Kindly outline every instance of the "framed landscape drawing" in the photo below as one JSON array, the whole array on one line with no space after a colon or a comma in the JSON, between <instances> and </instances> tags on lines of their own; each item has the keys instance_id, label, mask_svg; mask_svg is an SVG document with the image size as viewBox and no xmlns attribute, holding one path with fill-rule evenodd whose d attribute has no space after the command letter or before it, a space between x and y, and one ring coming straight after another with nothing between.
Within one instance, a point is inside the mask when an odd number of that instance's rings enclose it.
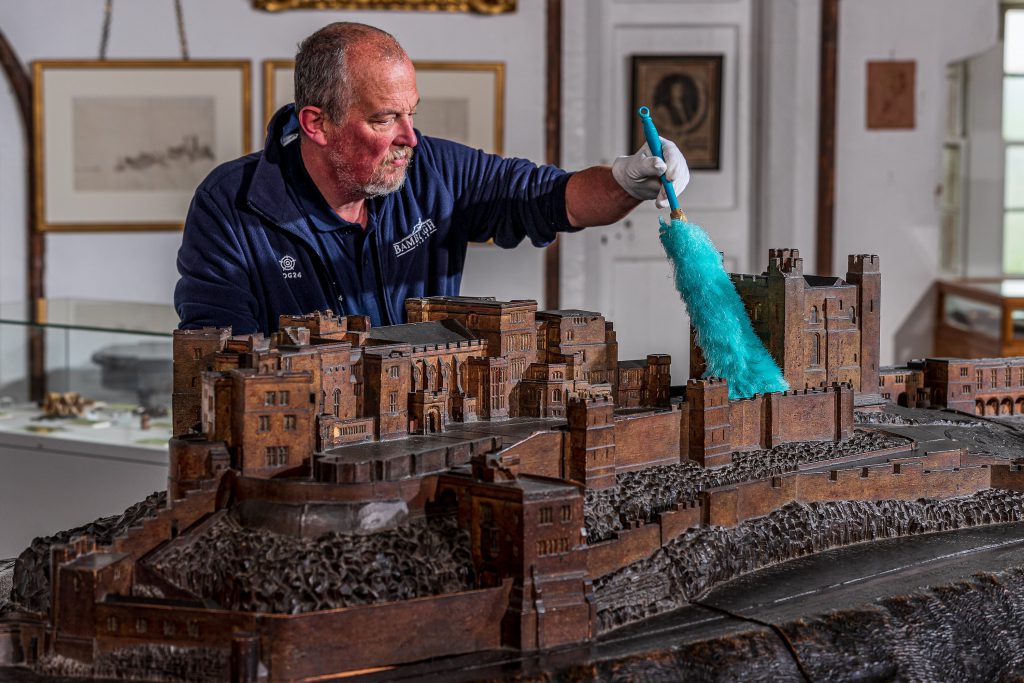
<instances>
[{"instance_id":1,"label":"framed landscape drawing","mask_svg":"<svg viewBox=\"0 0 1024 683\"><path fill-rule=\"evenodd\" d=\"M452 140L496 154L503 154L504 86L504 64L499 62L447 62L415 61L417 85L421 99L415 119L415 125L423 134ZM282 106L293 101L294 93L293 60L269 60L264 62L264 114L266 122Z\"/></svg>"},{"instance_id":2,"label":"framed landscape drawing","mask_svg":"<svg viewBox=\"0 0 1024 683\"><path fill-rule=\"evenodd\" d=\"M636 113L640 106L648 106L656 126L661 136L674 141L684 153L691 170L719 170L721 165L722 89L723 55L633 55L632 60L632 98L629 116L631 131L629 153L644 145L645 141L640 120Z\"/></svg>"},{"instance_id":3,"label":"framed landscape drawing","mask_svg":"<svg viewBox=\"0 0 1024 683\"><path fill-rule=\"evenodd\" d=\"M180 230L195 188L216 165L250 152L251 130L250 65L247 61L38 61L34 63L34 151L36 183L37 230L50 231Z\"/></svg>"}]
</instances>

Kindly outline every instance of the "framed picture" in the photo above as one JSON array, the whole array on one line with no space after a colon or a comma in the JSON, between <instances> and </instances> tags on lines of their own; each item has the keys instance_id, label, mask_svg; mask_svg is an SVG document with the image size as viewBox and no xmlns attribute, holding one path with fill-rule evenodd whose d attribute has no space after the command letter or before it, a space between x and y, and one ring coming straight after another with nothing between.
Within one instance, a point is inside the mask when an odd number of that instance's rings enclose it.
<instances>
[{"instance_id":1,"label":"framed picture","mask_svg":"<svg viewBox=\"0 0 1024 683\"><path fill-rule=\"evenodd\" d=\"M375 10L408 10L473 12L484 14L496 14L516 11L516 0L253 0L254 8L272 12L294 9Z\"/></svg>"},{"instance_id":2,"label":"framed picture","mask_svg":"<svg viewBox=\"0 0 1024 683\"><path fill-rule=\"evenodd\" d=\"M216 165L250 152L251 133L250 65L247 61L34 61L34 145L37 229L44 231L69 231L168 230L181 229L195 188Z\"/></svg>"},{"instance_id":3,"label":"framed picture","mask_svg":"<svg viewBox=\"0 0 1024 683\"><path fill-rule=\"evenodd\" d=\"M631 131L629 153L634 151L645 143L641 122L636 113L640 106L648 106L656 126L661 136L676 142L685 154L690 170L719 170L721 166L722 89L723 55L633 55L632 60L632 99L629 116Z\"/></svg>"},{"instance_id":4,"label":"framed picture","mask_svg":"<svg viewBox=\"0 0 1024 683\"><path fill-rule=\"evenodd\" d=\"M500 62L447 62L415 61L417 84L421 99L415 119L415 126L424 134L451 140L497 154L503 154L504 124L504 64ZM264 62L263 90L264 94L264 115L266 122L282 106L294 100L294 60L269 60Z\"/></svg>"}]
</instances>

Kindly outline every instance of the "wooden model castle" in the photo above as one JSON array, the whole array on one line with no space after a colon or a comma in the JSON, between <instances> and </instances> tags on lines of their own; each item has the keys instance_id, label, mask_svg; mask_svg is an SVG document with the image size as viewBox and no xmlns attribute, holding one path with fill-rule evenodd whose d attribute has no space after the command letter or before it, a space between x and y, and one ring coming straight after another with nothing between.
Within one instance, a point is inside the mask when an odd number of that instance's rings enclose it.
<instances>
[{"instance_id":1,"label":"wooden model castle","mask_svg":"<svg viewBox=\"0 0 1024 683\"><path fill-rule=\"evenodd\" d=\"M804 275L797 250L771 250L766 274L732 276L758 332L796 390L730 401L725 380L691 378L683 396L671 396L669 355L620 362L614 327L598 313L574 310L538 311L535 302L435 297L407 300L408 324L374 329L363 316L337 317L329 311L282 317L274 335L232 336L229 329L180 330L174 334L174 437L166 506L104 544L85 534L53 549L49 566L50 595L38 609L9 613L0 622L0 661L37 666L48 658L80 663L61 672L94 673L115 654L150 648L156 658L190 656L239 680L290 681L435 657L500 648L544 649L591 640L603 630L594 582L654 553L692 529L708 526L731 527L795 501L943 498L999 487L1024 491L1024 475L1007 465L973 459L963 450L921 454L911 441L871 452L876 464L847 470L801 471L708 488L604 539L587 537L587 502L627 473L690 462L698 469L727 467L736 453L810 442L842 444L854 436L854 408L899 394L906 403L1018 413L1024 406L1024 360L972 361L928 360L903 368L879 369L880 270L878 256L851 256L846 279ZM278 612L232 609L163 572L154 557L185 548L227 510L264 519L264 527L303 537L328 530L371 534L419 517L448 514L468 539L471 583L465 590L338 608ZM345 520L381 503L392 507L397 519L367 529ZM699 377L700 357L694 350L694 376Z\"/></svg>"}]
</instances>

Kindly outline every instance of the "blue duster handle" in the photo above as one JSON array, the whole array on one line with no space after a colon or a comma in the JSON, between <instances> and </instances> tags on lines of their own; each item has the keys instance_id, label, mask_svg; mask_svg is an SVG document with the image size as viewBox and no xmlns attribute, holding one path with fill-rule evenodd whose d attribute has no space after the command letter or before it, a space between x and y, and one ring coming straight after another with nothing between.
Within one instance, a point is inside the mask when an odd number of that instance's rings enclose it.
<instances>
[{"instance_id":1,"label":"blue duster handle","mask_svg":"<svg viewBox=\"0 0 1024 683\"><path fill-rule=\"evenodd\" d=\"M660 137L651 117L649 108L646 106L641 106L638 111L643 127L645 137L652 154L664 160L664 156ZM669 204L672 211L676 212L680 211L678 200L672 181L668 180L664 173L660 178L665 189Z\"/></svg>"}]
</instances>

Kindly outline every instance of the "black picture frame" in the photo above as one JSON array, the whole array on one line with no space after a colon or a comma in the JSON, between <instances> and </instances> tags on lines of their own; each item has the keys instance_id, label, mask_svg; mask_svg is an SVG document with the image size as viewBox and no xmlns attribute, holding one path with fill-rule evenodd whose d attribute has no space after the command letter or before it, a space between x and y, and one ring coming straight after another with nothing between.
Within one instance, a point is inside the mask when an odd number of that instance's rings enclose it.
<instances>
[{"instance_id":1,"label":"black picture frame","mask_svg":"<svg viewBox=\"0 0 1024 683\"><path fill-rule=\"evenodd\" d=\"M631 63L630 144L628 152L633 152L645 143L642 126L637 111L642 106L648 107L660 135L675 142L683 152L691 170L721 170L722 93L724 58L723 54L704 54L700 55L631 55Z\"/></svg>"}]
</instances>

